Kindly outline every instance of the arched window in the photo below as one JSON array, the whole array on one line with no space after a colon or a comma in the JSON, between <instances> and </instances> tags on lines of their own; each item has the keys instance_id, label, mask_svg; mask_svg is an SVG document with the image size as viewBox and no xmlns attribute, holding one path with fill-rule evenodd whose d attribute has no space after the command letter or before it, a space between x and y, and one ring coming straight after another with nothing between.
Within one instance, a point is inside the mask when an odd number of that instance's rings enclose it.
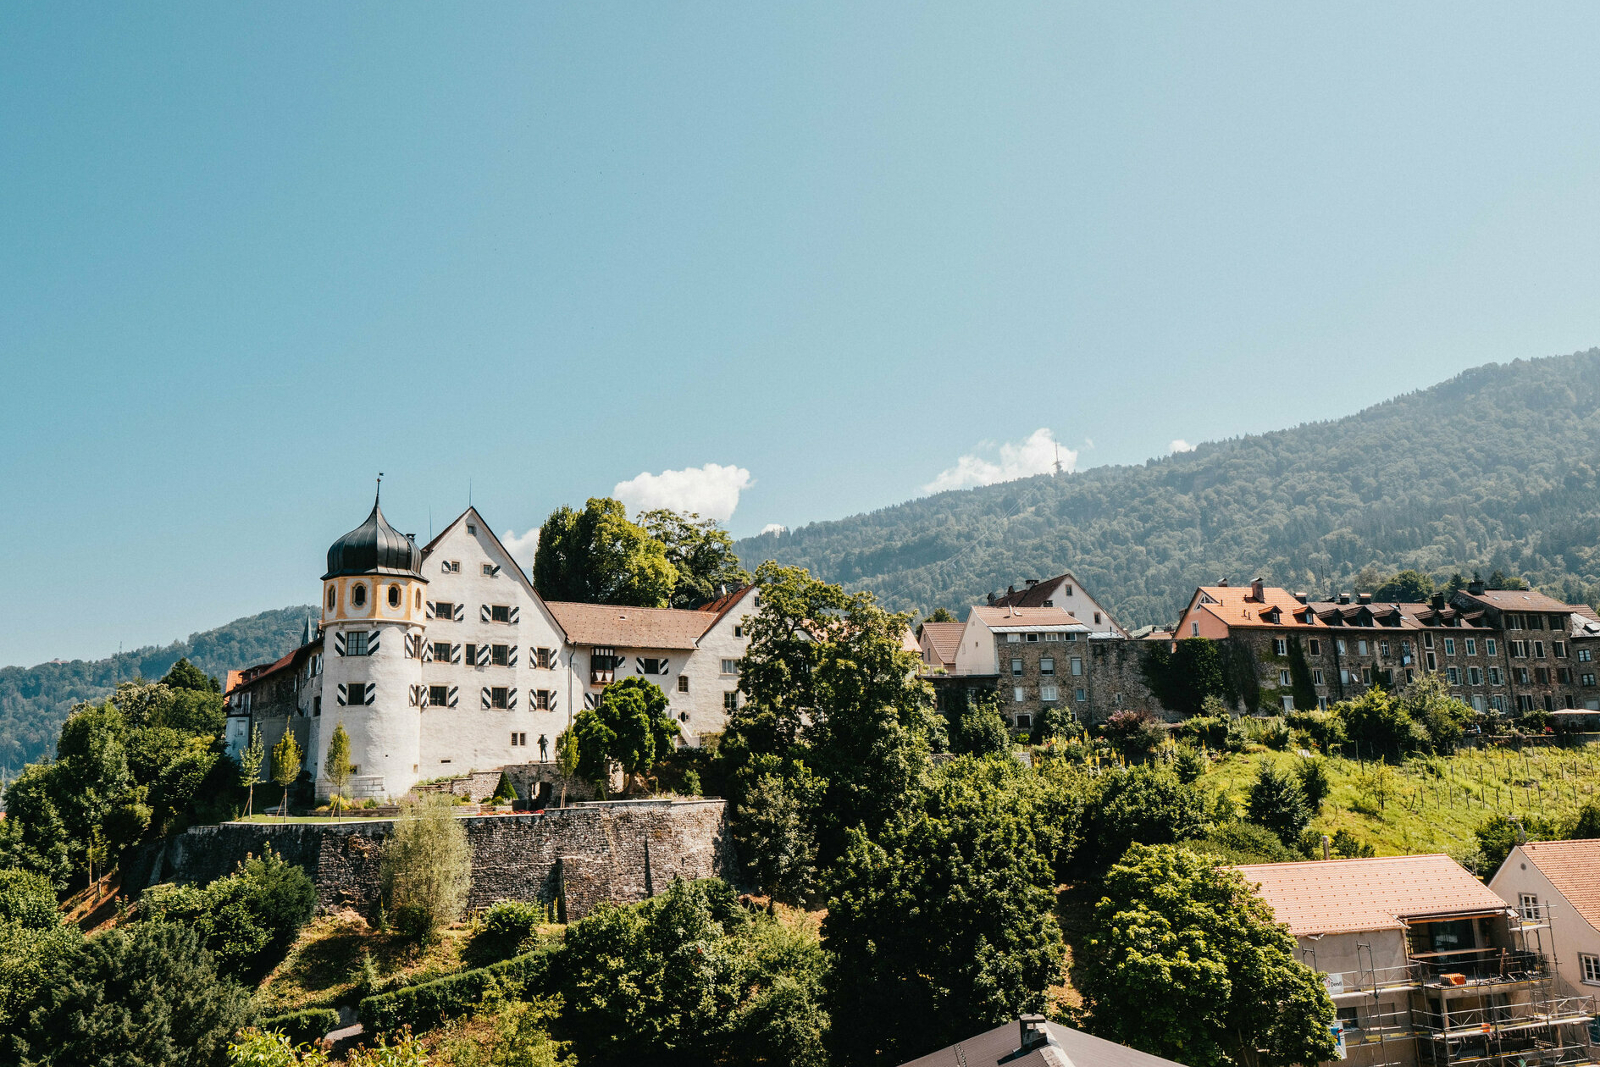
<instances>
[{"instance_id":1,"label":"arched window","mask_svg":"<svg viewBox=\"0 0 1600 1067\"><path fill-rule=\"evenodd\" d=\"M366 591L364 585L358 584L352 588L352 603L355 608L360 608L364 607L366 600Z\"/></svg>"},{"instance_id":2,"label":"arched window","mask_svg":"<svg viewBox=\"0 0 1600 1067\"><path fill-rule=\"evenodd\" d=\"M330 612L335 608L336 600L336 593L334 588L330 587L327 592L327 608Z\"/></svg>"},{"instance_id":3,"label":"arched window","mask_svg":"<svg viewBox=\"0 0 1600 1067\"><path fill-rule=\"evenodd\" d=\"M416 610L421 610L422 606L422 602L420 589L415 592L414 601L414 606Z\"/></svg>"},{"instance_id":4,"label":"arched window","mask_svg":"<svg viewBox=\"0 0 1600 1067\"><path fill-rule=\"evenodd\" d=\"M391 608L398 608L401 604L401 588L397 585L390 585L388 593L388 600Z\"/></svg>"}]
</instances>

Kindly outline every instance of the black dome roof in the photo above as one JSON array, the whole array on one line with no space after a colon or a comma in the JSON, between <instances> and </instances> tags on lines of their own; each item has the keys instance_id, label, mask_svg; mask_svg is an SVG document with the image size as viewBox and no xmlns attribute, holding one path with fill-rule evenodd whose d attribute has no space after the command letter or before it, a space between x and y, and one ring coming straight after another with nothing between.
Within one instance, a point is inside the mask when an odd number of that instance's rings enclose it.
<instances>
[{"instance_id":1,"label":"black dome roof","mask_svg":"<svg viewBox=\"0 0 1600 1067\"><path fill-rule=\"evenodd\" d=\"M386 574L420 577L422 550L414 541L398 531L386 521L376 500L372 511L362 524L334 542L327 552L327 572L324 579L342 576Z\"/></svg>"}]
</instances>

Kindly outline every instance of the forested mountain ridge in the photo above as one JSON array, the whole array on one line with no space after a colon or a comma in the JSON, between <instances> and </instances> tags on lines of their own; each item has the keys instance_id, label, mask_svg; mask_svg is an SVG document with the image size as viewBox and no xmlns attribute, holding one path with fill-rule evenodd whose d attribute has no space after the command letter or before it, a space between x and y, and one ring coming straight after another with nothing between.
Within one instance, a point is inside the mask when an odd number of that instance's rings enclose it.
<instances>
[{"instance_id":1,"label":"forested mountain ridge","mask_svg":"<svg viewBox=\"0 0 1600 1067\"><path fill-rule=\"evenodd\" d=\"M243 618L165 646L150 646L95 661L54 661L31 667L0 667L0 781L10 777L26 764L51 753L62 722L75 702L104 698L121 682L140 677L151 680L160 679L180 657L185 657L206 673L221 680L224 672L276 659L299 644L306 618L317 614L314 606L293 606Z\"/></svg>"},{"instance_id":2,"label":"forested mountain ridge","mask_svg":"<svg viewBox=\"0 0 1600 1067\"><path fill-rule=\"evenodd\" d=\"M1575 602L1593 602L1600 579L1600 348L1572 355L1477 367L1436 386L1392 399L1347 417L1213 443L1137 466L1109 466L938 494L874 512L742 540L737 547L747 566L771 558L880 595L888 606L925 612L941 606L958 611L1009 584L1070 570L1126 625L1173 622L1196 584L1261 577L1281 586L1312 591L1349 588L1357 571L1371 563L1437 575L1501 570Z\"/></svg>"}]
</instances>

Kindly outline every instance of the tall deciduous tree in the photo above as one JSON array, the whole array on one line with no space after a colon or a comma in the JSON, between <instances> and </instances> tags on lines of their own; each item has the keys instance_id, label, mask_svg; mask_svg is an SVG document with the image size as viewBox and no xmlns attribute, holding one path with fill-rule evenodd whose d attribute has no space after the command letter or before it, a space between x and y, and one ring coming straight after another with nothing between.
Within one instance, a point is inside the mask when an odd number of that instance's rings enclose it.
<instances>
[{"instance_id":1,"label":"tall deciduous tree","mask_svg":"<svg viewBox=\"0 0 1600 1067\"><path fill-rule=\"evenodd\" d=\"M1397 573L1382 584L1374 592L1374 599L1378 601L1406 603L1419 603L1427 600L1434 593L1434 585L1431 578L1415 570L1408 569Z\"/></svg>"},{"instance_id":2,"label":"tall deciduous tree","mask_svg":"<svg viewBox=\"0 0 1600 1067\"><path fill-rule=\"evenodd\" d=\"M668 559L666 547L651 537L646 530L628 520L624 505L611 498L590 498L581 512L564 506L551 513L542 526L532 572L534 585L543 598L550 600L657 607L666 607L678 582L678 572Z\"/></svg>"},{"instance_id":3,"label":"tall deciduous tree","mask_svg":"<svg viewBox=\"0 0 1600 1067\"><path fill-rule=\"evenodd\" d=\"M423 941L433 940L443 926L459 917L466 902L471 873L471 850L464 828L455 817L452 799L437 794L406 802L404 809L382 851L380 870L384 903L402 932Z\"/></svg>"},{"instance_id":4,"label":"tall deciduous tree","mask_svg":"<svg viewBox=\"0 0 1600 1067\"><path fill-rule=\"evenodd\" d=\"M1337 1049L1329 1028L1336 1015L1319 975L1297 959L1295 941L1238 873L1216 868L1208 859L1181 847L1134 845L1108 875L1076 972L1093 1034L1195 1067L1284 1067L1328 1061Z\"/></svg>"},{"instance_id":5,"label":"tall deciduous tree","mask_svg":"<svg viewBox=\"0 0 1600 1067\"><path fill-rule=\"evenodd\" d=\"M741 564L731 537L714 519L702 519L695 512L681 513L665 509L656 509L639 514L638 522L656 541L664 546L667 558L677 572L677 584L672 593L670 607L694 608L716 599L724 587L731 590L749 583L751 575Z\"/></svg>"},{"instance_id":6,"label":"tall deciduous tree","mask_svg":"<svg viewBox=\"0 0 1600 1067\"><path fill-rule=\"evenodd\" d=\"M838 1063L898 1063L1044 1006L1045 992L1061 972L1064 945L1054 916L1053 869L1031 815L1042 814L1026 791L1009 789L1007 761L964 759L934 778L920 807L892 820L873 841L858 829L851 831L848 850L835 868L822 937L833 961L826 981L832 1024L829 1042ZM905 1020L909 1025L885 1025L885 1020Z\"/></svg>"},{"instance_id":7,"label":"tall deciduous tree","mask_svg":"<svg viewBox=\"0 0 1600 1067\"><path fill-rule=\"evenodd\" d=\"M340 720L330 738L324 761L323 772L332 787L333 795L330 799L329 808L331 818L335 808L342 803L344 792L355 771L350 759L351 746L349 736Z\"/></svg>"},{"instance_id":8,"label":"tall deciduous tree","mask_svg":"<svg viewBox=\"0 0 1600 1067\"><path fill-rule=\"evenodd\" d=\"M655 763L670 752L673 739L681 733L680 725L668 713L668 699L659 686L639 676L629 676L607 688L596 707L582 712L576 717L572 729L578 752L578 774L604 791L613 766L620 767L625 779L624 791L632 791Z\"/></svg>"}]
</instances>

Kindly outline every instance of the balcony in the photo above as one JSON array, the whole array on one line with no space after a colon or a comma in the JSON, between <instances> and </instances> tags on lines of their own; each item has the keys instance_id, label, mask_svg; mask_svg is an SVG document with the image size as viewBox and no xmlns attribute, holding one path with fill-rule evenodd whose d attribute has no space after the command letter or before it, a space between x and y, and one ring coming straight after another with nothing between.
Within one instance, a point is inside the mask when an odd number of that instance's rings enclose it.
<instances>
[{"instance_id":1,"label":"balcony","mask_svg":"<svg viewBox=\"0 0 1600 1067\"><path fill-rule=\"evenodd\" d=\"M615 671L611 668L591 668L590 675L590 686L605 686L613 683L615 679Z\"/></svg>"}]
</instances>

